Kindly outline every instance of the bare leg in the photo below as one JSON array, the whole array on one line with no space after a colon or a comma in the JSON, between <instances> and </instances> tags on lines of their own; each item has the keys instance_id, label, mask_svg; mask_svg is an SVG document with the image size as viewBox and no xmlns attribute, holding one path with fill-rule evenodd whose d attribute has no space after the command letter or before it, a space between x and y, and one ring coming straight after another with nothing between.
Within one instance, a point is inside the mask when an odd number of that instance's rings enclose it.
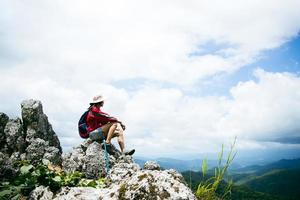
<instances>
[{"instance_id":1,"label":"bare leg","mask_svg":"<svg viewBox=\"0 0 300 200\"><path fill-rule=\"evenodd\" d=\"M122 129L118 135L118 143L120 147L122 154L125 148L125 144L124 139L123 131Z\"/></svg>"},{"instance_id":2,"label":"bare leg","mask_svg":"<svg viewBox=\"0 0 300 200\"><path fill-rule=\"evenodd\" d=\"M118 143L120 147L121 152L123 153L125 149L124 135L123 130L120 124L118 123L109 123L103 126L102 125L102 130L106 139L106 143L109 144L111 143L111 139L115 137L118 137Z\"/></svg>"},{"instance_id":3,"label":"bare leg","mask_svg":"<svg viewBox=\"0 0 300 200\"><path fill-rule=\"evenodd\" d=\"M117 123L113 123L110 127L108 131L108 133L106 139L106 143L109 144L111 143L111 140L114 136L115 131L117 127Z\"/></svg>"}]
</instances>

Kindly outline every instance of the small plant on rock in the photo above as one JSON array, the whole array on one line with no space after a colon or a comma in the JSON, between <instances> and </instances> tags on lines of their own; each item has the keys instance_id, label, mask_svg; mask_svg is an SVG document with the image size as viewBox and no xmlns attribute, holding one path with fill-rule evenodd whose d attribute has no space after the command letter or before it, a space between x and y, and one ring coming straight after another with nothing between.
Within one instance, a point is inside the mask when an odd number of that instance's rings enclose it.
<instances>
[{"instance_id":1,"label":"small plant on rock","mask_svg":"<svg viewBox=\"0 0 300 200\"><path fill-rule=\"evenodd\" d=\"M65 186L76 187L74 186L88 187L101 188L105 187L106 179L102 178L96 180L84 179L81 172L66 173L62 170L60 166L52 165L48 160L43 160L43 164L35 166L28 163L28 161L22 161L17 164L19 168L19 172L18 176L14 179L9 181L0 183L0 200L9 199L15 200L19 199L23 196L28 196L31 191L35 188L42 185L48 187L53 192L58 191L61 187Z\"/></svg>"}]
</instances>

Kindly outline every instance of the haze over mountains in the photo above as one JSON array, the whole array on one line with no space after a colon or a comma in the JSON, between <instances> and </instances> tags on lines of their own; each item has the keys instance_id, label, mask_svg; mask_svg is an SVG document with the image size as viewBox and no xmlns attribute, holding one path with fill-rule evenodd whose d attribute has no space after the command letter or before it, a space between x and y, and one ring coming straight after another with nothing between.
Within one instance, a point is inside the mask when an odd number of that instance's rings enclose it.
<instances>
[{"instance_id":1,"label":"haze over mountains","mask_svg":"<svg viewBox=\"0 0 300 200\"><path fill-rule=\"evenodd\" d=\"M232 163L230 170L236 172L242 172L262 170L264 172L273 169L283 168L284 169L291 169L300 168L300 158L296 159L279 159L275 161L271 159L260 160L256 160L252 158L247 160L247 158L242 158ZM197 171L201 170L202 159L194 159L188 160L169 158L164 157L152 159L143 157L135 157L135 161L141 166L148 160L154 160L159 163L162 168L168 169L172 168L177 170L181 172L190 170ZM218 160L208 159L207 163L210 169L217 166Z\"/></svg>"}]
</instances>

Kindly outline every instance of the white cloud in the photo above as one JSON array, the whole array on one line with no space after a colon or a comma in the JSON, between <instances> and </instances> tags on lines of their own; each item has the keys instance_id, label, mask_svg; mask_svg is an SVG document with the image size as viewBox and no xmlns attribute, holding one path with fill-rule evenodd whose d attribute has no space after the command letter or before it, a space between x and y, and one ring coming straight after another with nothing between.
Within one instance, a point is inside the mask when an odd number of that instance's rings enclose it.
<instances>
[{"instance_id":1,"label":"white cloud","mask_svg":"<svg viewBox=\"0 0 300 200\"><path fill-rule=\"evenodd\" d=\"M254 139L269 140L271 139L289 136L299 136L300 127L297 122L300 120L300 94L298 91L300 87L300 77L287 73L269 73L259 69L255 72L258 82L251 81L240 83L235 87L231 89L231 93L234 100L232 105L227 114L222 120L220 124L220 128L226 130L234 130L234 133L245 137L249 139Z\"/></svg>"},{"instance_id":2,"label":"white cloud","mask_svg":"<svg viewBox=\"0 0 300 200\"><path fill-rule=\"evenodd\" d=\"M135 94L128 104L124 115L131 128L128 129L129 137L132 142L137 143L141 151L146 154L150 152L159 154L164 148L163 152L182 151L190 152L216 151L221 143L230 141L237 135L241 148L255 149L271 147L267 142L271 142L278 138L293 137L299 137L300 125L297 123L300 119L300 94L298 91L300 87L300 77L287 73L271 73L258 69L254 72L258 81L252 81L242 82L231 89L231 98L221 97L192 97L184 95L178 90L171 89L147 88L141 90ZM157 151L153 147L156 143L161 144Z\"/></svg>"},{"instance_id":3,"label":"white cloud","mask_svg":"<svg viewBox=\"0 0 300 200\"><path fill-rule=\"evenodd\" d=\"M46 73L51 78L64 83L68 73L68 81L81 80L87 75L91 81L99 80L100 75L103 82L140 77L154 80L174 82L178 84L191 84L199 79L220 72L230 72L254 60L261 51L276 47L297 34L300 27L300 15L297 9L300 5L299 1L295 0L283 1L233 1L220 2L212 1L170 1L87 1L44 1L38 2L2 1L0 20L3 28L1 37L5 42L6 50L10 50L14 56L23 58L22 64L14 67L36 68L37 73ZM225 57L218 55L200 55L192 58L187 56L209 40L230 45L218 50L231 53Z\"/></svg>"},{"instance_id":4,"label":"white cloud","mask_svg":"<svg viewBox=\"0 0 300 200\"><path fill-rule=\"evenodd\" d=\"M16 1L0 0L0 92L1 100L0 109L12 115L19 115L16 106L25 98L35 98L43 101L45 111L66 147L79 142L76 127L77 120L88 105L90 97L102 91L109 99L105 107L107 111L120 117L128 126L127 137L129 146L136 146L143 154L171 154L184 148L184 153L199 151L214 151L226 139L231 139L236 135L249 146L258 147L255 139L268 140L274 137L282 137L288 133L296 133L300 129L297 125L299 118L299 78L291 74L265 72L261 70L256 71L257 81L249 81L240 83L231 89L231 97L214 96L210 97L192 96L185 93L186 89L195 89L195 83L221 72L232 72L257 59L262 51L278 47L296 35L300 28L299 0L273 1L187 1L67 1ZM113 86L112 82L138 78L156 81L157 85L144 83L133 92ZM204 45L212 41L218 46L215 52L205 53ZM177 86L170 88L164 88L160 85L167 82Z\"/></svg>"}]
</instances>

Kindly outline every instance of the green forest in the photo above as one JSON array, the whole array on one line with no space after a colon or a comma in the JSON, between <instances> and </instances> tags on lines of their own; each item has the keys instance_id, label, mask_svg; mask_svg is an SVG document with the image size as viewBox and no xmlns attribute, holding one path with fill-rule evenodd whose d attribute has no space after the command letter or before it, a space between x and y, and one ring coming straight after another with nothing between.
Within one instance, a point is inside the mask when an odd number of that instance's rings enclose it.
<instances>
[{"instance_id":1,"label":"green forest","mask_svg":"<svg viewBox=\"0 0 300 200\"><path fill-rule=\"evenodd\" d=\"M283 160L263 166L250 166L245 168L237 169L228 172L216 191L217 195L222 196L228 185L231 179L233 182L230 193L225 199L239 200L243 199L244 200L295 200L300 199L300 192L299 188L300 176L300 159L295 159L293 160ZM208 170L207 175L204 177L202 172L188 171L182 172L182 174L191 189L196 193L199 183L205 181L213 176L213 170Z\"/></svg>"}]
</instances>

